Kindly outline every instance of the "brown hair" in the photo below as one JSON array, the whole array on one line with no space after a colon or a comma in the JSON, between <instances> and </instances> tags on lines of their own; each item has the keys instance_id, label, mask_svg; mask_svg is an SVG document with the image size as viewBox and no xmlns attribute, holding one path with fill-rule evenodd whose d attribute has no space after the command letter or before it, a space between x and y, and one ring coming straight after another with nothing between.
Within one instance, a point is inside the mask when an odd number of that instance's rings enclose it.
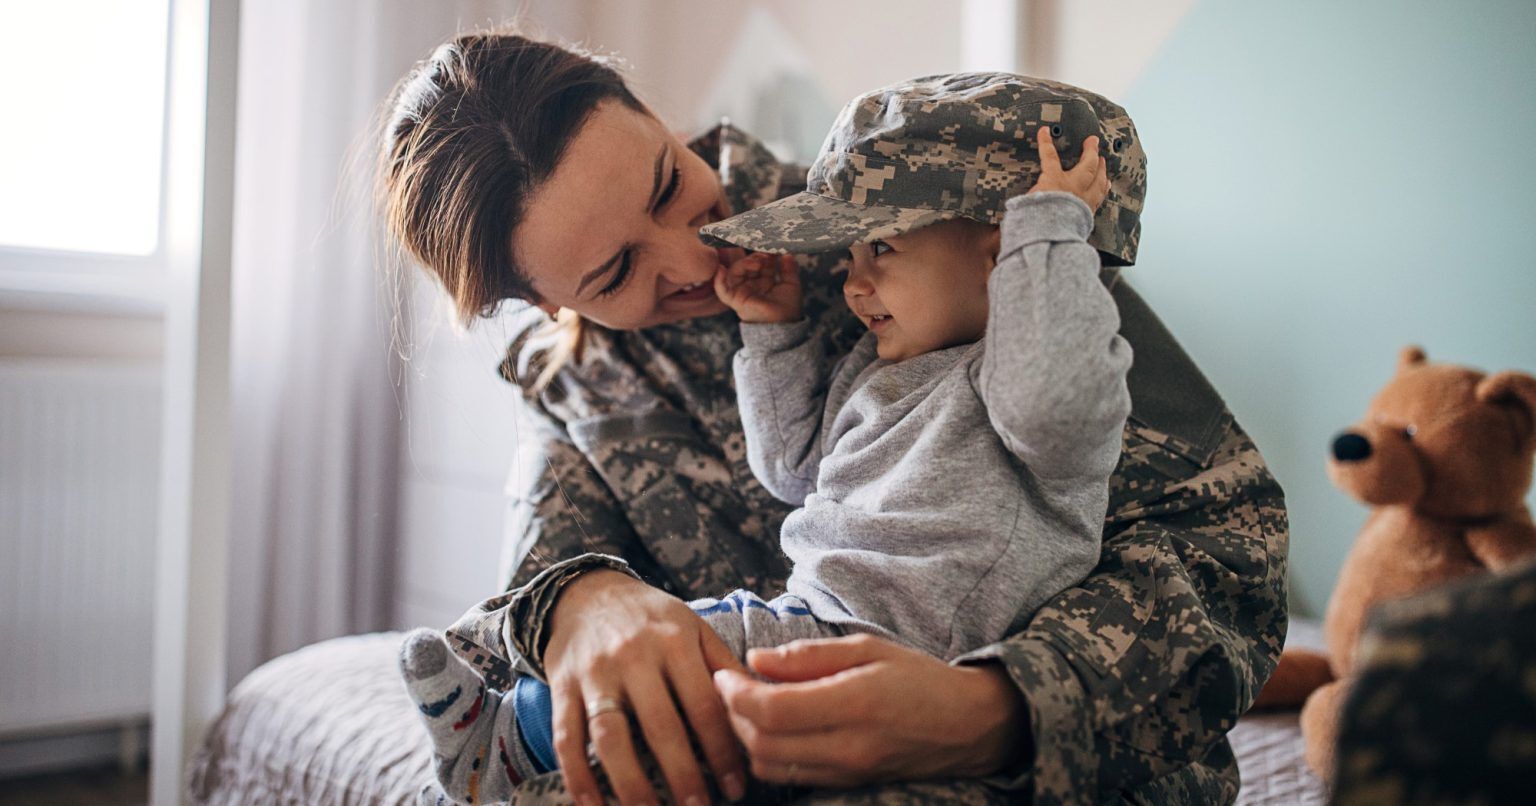
<instances>
[{"instance_id":1,"label":"brown hair","mask_svg":"<svg viewBox=\"0 0 1536 806\"><path fill-rule=\"evenodd\" d=\"M511 234L523 217L527 198L554 170L573 137L600 102L612 99L640 112L645 110L614 67L602 58L507 31L463 33L439 47L400 81L390 96L377 177L383 222L394 239L444 285L462 325L494 313L504 299L541 301L524 272L514 263Z\"/></svg>"}]
</instances>

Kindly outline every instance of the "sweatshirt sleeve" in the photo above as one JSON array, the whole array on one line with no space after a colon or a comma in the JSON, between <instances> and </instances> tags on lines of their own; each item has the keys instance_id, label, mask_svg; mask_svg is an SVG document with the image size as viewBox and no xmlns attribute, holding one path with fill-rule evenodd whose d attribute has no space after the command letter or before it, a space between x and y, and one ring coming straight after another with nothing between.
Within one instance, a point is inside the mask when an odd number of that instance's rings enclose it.
<instances>
[{"instance_id":1,"label":"sweatshirt sleeve","mask_svg":"<svg viewBox=\"0 0 1536 806\"><path fill-rule=\"evenodd\" d=\"M743 347L734 358L734 374L749 464L756 477L771 494L783 501L799 507L814 488L823 453L820 432L833 368L822 340L816 337L807 318L795 322L778 324L741 323Z\"/></svg>"},{"instance_id":2,"label":"sweatshirt sleeve","mask_svg":"<svg viewBox=\"0 0 1536 806\"><path fill-rule=\"evenodd\" d=\"M1125 379L1133 358L1130 346L1118 333L1120 323L1116 305L1100 279L1099 253L1085 241L1093 226L1093 213L1079 198L1065 192L1044 192L1010 198L1002 226L999 259L989 280L989 314L978 388L996 433L1036 476L1047 479L1107 478L1119 460L1122 430L1132 407Z\"/></svg>"}]
</instances>

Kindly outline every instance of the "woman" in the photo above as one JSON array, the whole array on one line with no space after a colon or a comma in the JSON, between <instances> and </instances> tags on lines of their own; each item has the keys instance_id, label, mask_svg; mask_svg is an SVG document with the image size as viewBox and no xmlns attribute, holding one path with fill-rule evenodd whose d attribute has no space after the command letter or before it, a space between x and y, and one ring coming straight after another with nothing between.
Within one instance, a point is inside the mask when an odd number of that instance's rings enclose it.
<instances>
[{"instance_id":1,"label":"woman","mask_svg":"<svg viewBox=\"0 0 1536 806\"><path fill-rule=\"evenodd\" d=\"M466 320L516 298L532 303L501 371L525 393L512 523L521 558L505 593L472 610L451 632L493 685L505 689L511 670L545 675L553 691L555 747L568 795L583 801L602 791L584 755L590 740L614 793L627 803L657 797L635 750L643 740L676 801L708 800L704 768L733 800L745 791L744 745L754 777L782 784L879 787L883 799L1028 789L1037 802L1098 800L1124 793L1153 800L1232 800L1238 775L1225 735L1272 669L1284 632L1285 516L1282 495L1258 452L1178 345L1127 285L1113 285L1125 335L1138 357L1129 379L1134 409L1111 492L1101 563L1088 580L1051 601L1012 637L951 664L865 636L814 642L754 657L753 672L788 683L770 685L730 671L739 664L681 600L739 588L773 593L788 574L775 537L788 507L767 494L750 474L730 381L730 357L739 345L735 318L713 294L710 279L730 254L699 242L699 226L800 189L804 172L777 163L754 139L725 125L688 145L671 135L607 65L590 57L510 34L469 34L444 45L401 82L394 96L380 171L388 222L407 250L441 281ZM861 326L845 309L831 267L842 255L803 256L808 315L834 349L847 349ZM1140 147L1114 157L1113 215L1101 217L1134 261L1143 176ZM561 784L549 776L528 783L530 791ZM1124 112L1099 98L1101 118Z\"/></svg>"}]
</instances>

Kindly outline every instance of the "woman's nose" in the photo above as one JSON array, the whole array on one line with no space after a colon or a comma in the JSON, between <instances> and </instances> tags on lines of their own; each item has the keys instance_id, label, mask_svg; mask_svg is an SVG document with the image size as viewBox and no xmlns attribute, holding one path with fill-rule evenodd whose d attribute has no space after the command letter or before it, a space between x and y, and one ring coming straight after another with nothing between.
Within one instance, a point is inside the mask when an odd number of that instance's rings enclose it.
<instances>
[{"instance_id":1,"label":"woman's nose","mask_svg":"<svg viewBox=\"0 0 1536 806\"><path fill-rule=\"evenodd\" d=\"M656 236L647 250L651 259L655 261L660 275L675 284L686 285L706 281L712 278L719 263L719 252L700 241L695 229L685 226L670 228Z\"/></svg>"}]
</instances>

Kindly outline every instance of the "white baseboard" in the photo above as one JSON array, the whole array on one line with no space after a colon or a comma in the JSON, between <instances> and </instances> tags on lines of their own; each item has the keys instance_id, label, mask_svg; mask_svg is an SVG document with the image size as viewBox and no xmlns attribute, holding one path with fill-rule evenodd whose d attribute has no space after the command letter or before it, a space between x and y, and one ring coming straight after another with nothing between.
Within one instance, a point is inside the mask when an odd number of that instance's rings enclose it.
<instances>
[{"instance_id":1,"label":"white baseboard","mask_svg":"<svg viewBox=\"0 0 1536 806\"><path fill-rule=\"evenodd\" d=\"M138 724L122 728L97 729L83 732L15 739L0 741L0 780L52 772L116 765L142 768L147 757L148 739L148 724Z\"/></svg>"}]
</instances>

